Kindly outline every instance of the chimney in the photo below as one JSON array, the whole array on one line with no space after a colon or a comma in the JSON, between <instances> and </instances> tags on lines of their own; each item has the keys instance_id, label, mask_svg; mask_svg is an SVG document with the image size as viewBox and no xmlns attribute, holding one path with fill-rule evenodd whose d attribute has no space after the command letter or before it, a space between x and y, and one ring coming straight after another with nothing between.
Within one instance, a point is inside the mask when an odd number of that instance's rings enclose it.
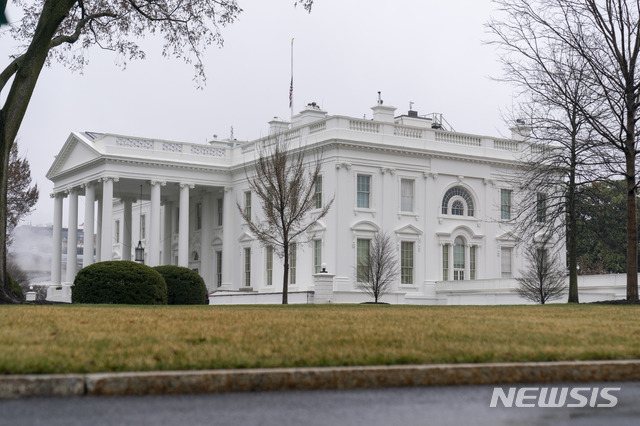
<instances>
[{"instance_id":1,"label":"chimney","mask_svg":"<svg viewBox=\"0 0 640 426\"><path fill-rule=\"evenodd\" d=\"M279 134L289 130L289 122L274 116L273 120L272 120L268 122L269 126L269 133L270 135Z\"/></svg>"},{"instance_id":2,"label":"chimney","mask_svg":"<svg viewBox=\"0 0 640 426\"><path fill-rule=\"evenodd\" d=\"M524 119L517 119L515 126L511 127L510 129L512 133L510 138L516 141L523 141L529 138L533 129L528 125Z\"/></svg>"},{"instance_id":3,"label":"chimney","mask_svg":"<svg viewBox=\"0 0 640 426\"><path fill-rule=\"evenodd\" d=\"M307 104L303 110L298 114L293 117L292 127L304 126L310 123L324 119L327 117L327 111L322 110L319 105L316 104L316 102L312 102Z\"/></svg>"},{"instance_id":4,"label":"chimney","mask_svg":"<svg viewBox=\"0 0 640 426\"><path fill-rule=\"evenodd\" d=\"M380 103L370 108L373 110L373 120L376 121L392 123L394 122L394 116L396 108L392 106L385 106Z\"/></svg>"}]
</instances>

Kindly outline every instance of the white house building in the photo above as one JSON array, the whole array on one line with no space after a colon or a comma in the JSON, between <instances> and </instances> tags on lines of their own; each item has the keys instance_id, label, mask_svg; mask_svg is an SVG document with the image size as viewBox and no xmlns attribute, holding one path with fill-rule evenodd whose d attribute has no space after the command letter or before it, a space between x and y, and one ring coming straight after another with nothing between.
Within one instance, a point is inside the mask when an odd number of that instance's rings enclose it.
<instances>
[{"instance_id":1,"label":"white house building","mask_svg":"<svg viewBox=\"0 0 640 426\"><path fill-rule=\"evenodd\" d=\"M75 132L70 135L46 176L54 183L54 243L51 280L55 288L67 292L76 272L74 255L67 255L66 275L62 276L62 219L65 206L68 211L69 244L73 244L79 220L84 223L84 266L94 261L90 249L95 246L96 260L132 259L135 246L141 240L147 265L175 264L197 270L205 281L215 303L245 303L278 302L282 288L282 267L279 259L259 244L239 215L236 202L260 216L260 206L247 181L247 171L257 156L257 146L277 134L309 152L322 149L322 175L316 186L318 207L333 198L334 203L327 215L312 228L311 243L296 244L290 270L290 302L310 302L314 294L314 276L324 262L332 280L332 302L360 302L368 299L355 285L355 265L376 232L384 231L394 239L401 268L394 291L383 299L392 303L444 304L457 291L490 290L495 297L505 296L504 301L523 302L512 293L514 280L501 280L516 276L526 265L512 232L512 204L519 154L532 147L515 128L511 139L480 136L444 130L438 116L420 116L414 111L398 116L395 108L381 103L373 107L373 119L333 116L311 103L290 122L276 119L270 122L270 137L247 142L213 140L208 144L195 144L89 132ZM84 218L78 218L78 197L84 197ZM506 281L512 290L500 290Z\"/></svg>"}]
</instances>

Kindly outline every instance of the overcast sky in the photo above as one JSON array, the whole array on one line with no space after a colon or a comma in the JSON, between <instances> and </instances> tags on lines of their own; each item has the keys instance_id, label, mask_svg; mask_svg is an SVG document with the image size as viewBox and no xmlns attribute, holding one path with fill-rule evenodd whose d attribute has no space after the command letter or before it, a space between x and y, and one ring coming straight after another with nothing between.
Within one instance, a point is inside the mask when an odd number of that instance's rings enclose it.
<instances>
[{"instance_id":1,"label":"overcast sky","mask_svg":"<svg viewBox=\"0 0 640 426\"><path fill-rule=\"evenodd\" d=\"M252 140L268 133L267 122L275 116L289 119L290 47L294 37L294 111L298 111L309 102L316 102L331 115L370 116L379 90L386 105L398 107L397 115L407 113L410 101L420 114L439 112L457 131L502 137L509 133L500 113L509 109L512 101L511 88L490 79L501 74L494 47L483 44L489 37L484 26L495 9L489 0L367 0L317 0L311 14L293 6L294 0L238 0L244 10L239 21L223 30L224 48L210 47L204 55L208 83L202 91L195 88L193 68L179 60L163 58L160 52L161 44L153 39L143 40L148 59L129 63L124 71L118 67L114 53L94 48L89 52L90 62L83 74L73 73L57 63L43 70L19 134L20 152L30 160L33 178L40 188L40 200L34 212L22 223L49 224L53 221L52 183L44 177L71 131L94 131L189 142L204 143L216 134L221 138L229 138L231 125L238 140ZM5 67L16 44L4 30L0 39L0 67ZM7 12L10 20L17 15L10 5Z\"/></svg>"}]
</instances>

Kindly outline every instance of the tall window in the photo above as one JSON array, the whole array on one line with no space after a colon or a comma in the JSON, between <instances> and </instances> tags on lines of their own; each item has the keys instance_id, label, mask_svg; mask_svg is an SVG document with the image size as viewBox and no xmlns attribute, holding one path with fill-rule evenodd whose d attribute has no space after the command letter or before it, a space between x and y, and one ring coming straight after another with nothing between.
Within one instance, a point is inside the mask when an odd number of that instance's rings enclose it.
<instances>
[{"instance_id":1,"label":"tall window","mask_svg":"<svg viewBox=\"0 0 640 426\"><path fill-rule=\"evenodd\" d=\"M471 246L470 249L470 260L469 258L470 264L470 279L475 281L476 277L476 250L476 246Z\"/></svg>"},{"instance_id":2,"label":"tall window","mask_svg":"<svg viewBox=\"0 0 640 426\"><path fill-rule=\"evenodd\" d=\"M120 243L120 221L116 219L114 228L115 232L115 243Z\"/></svg>"},{"instance_id":3,"label":"tall window","mask_svg":"<svg viewBox=\"0 0 640 426\"><path fill-rule=\"evenodd\" d=\"M408 179L401 179L401 211L406 212L414 212L414 180Z\"/></svg>"},{"instance_id":4,"label":"tall window","mask_svg":"<svg viewBox=\"0 0 640 426\"><path fill-rule=\"evenodd\" d=\"M512 248L507 247L503 247L501 250L501 274L502 278L510 278L512 275Z\"/></svg>"},{"instance_id":5,"label":"tall window","mask_svg":"<svg viewBox=\"0 0 640 426\"><path fill-rule=\"evenodd\" d=\"M402 241L401 244L401 250L400 254L401 262L401 284L414 284L414 242Z\"/></svg>"},{"instance_id":6,"label":"tall window","mask_svg":"<svg viewBox=\"0 0 640 426\"><path fill-rule=\"evenodd\" d=\"M370 198L371 180L371 176L367 175L357 175L357 208L370 208Z\"/></svg>"},{"instance_id":7,"label":"tall window","mask_svg":"<svg viewBox=\"0 0 640 426\"><path fill-rule=\"evenodd\" d=\"M223 198L221 198L217 200L217 224L218 226L222 226L223 224Z\"/></svg>"},{"instance_id":8,"label":"tall window","mask_svg":"<svg viewBox=\"0 0 640 426\"><path fill-rule=\"evenodd\" d=\"M512 191L507 189L501 189L501 219L506 220L511 220Z\"/></svg>"},{"instance_id":9,"label":"tall window","mask_svg":"<svg viewBox=\"0 0 640 426\"><path fill-rule=\"evenodd\" d=\"M314 271L316 274L321 272L322 268L321 266L322 264L322 240L318 239L317 239L313 241L313 255L314 267Z\"/></svg>"},{"instance_id":10,"label":"tall window","mask_svg":"<svg viewBox=\"0 0 640 426\"><path fill-rule=\"evenodd\" d=\"M295 285L296 283L297 258L296 251L297 245L295 242L290 244L289 249L289 285Z\"/></svg>"},{"instance_id":11,"label":"tall window","mask_svg":"<svg viewBox=\"0 0 640 426\"><path fill-rule=\"evenodd\" d=\"M273 283L273 247L269 245L266 249L266 285L271 286Z\"/></svg>"},{"instance_id":12,"label":"tall window","mask_svg":"<svg viewBox=\"0 0 640 426\"><path fill-rule=\"evenodd\" d=\"M370 239L357 239L357 252L356 256L357 282L369 282L369 271L368 267L370 252Z\"/></svg>"},{"instance_id":13,"label":"tall window","mask_svg":"<svg viewBox=\"0 0 640 426\"><path fill-rule=\"evenodd\" d=\"M251 249L252 248L248 247L244 249L244 283L245 287L250 287L251 285Z\"/></svg>"},{"instance_id":14,"label":"tall window","mask_svg":"<svg viewBox=\"0 0 640 426\"><path fill-rule=\"evenodd\" d=\"M245 215L250 218L251 216L251 191L247 191L244 193L245 203L245 207L244 212L245 210Z\"/></svg>"},{"instance_id":15,"label":"tall window","mask_svg":"<svg viewBox=\"0 0 640 426\"><path fill-rule=\"evenodd\" d=\"M318 175L315 182L315 208L319 209L322 208L322 202L323 202L322 198L323 184L322 175Z\"/></svg>"},{"instance_id":16,"label":"tall window","mask_svg":"<svg viewBox=\"0 0 640 426\"><path fill-rule=\"evenodd\" d=\"M442 254L443 266L442 264L443 270L442 269L443 274L443 281L448 281L449 279L449 245L445 243L442 247Z\"/></svg>"},{"instance_id":17,"label":"tall window","mask_svg":"<svg viewBox=\"0 0 640 426\"><path fill-rule=\"evenodd\" d=\"M536 212L537 221L540 222L545 222L546 220L546 195L542 193L538 193L537 195Z\"/></svg>"},{"instance_id":18,"label":"tall window","mask_svg":"<svg viewBox=\"0 0 640 426\"><path fill-rule=\"evenodd\" d=\"M141 235L141 239L146 239L146 215L142 214L140 219L141 219L140 225L141 227L140 233Z\"/></svg>"},{"instance_id":19,"label":"tall window","mask_svg":"<svg viewBox=\"0 0 640 426\"><path fill-rule=\"evenodd\" d=\"M197 203L196 206L196 225L195 229L198 230L200 230L202 226L202 203Z\"/></svg>"},{"instance_id":20,"label":"tall window","mask_svg":"<svg viewBox=\"0 0 640 426\"><path fill-rule=\"evenodd\" d=\"M474 208L474 203L470 193L464 188L460 186L456 186L449 189L445 194L442 201L442 214L465 215L465 209L467 216L474 216L475 213Z\"/></svg>"},{"instance_id":21,"label":"tall window","mask_svg":"<svg viewBox=\"0 0 640 426\"><path fill-rule=\"evenodd\" d=\"M460 237L457 237L454 242L454 266L453 264L454 272L454 280L465 280L465 267L466 263L465 254L465 246L466 244L464 238Z\"/></svg>"},{"instance_id":22,"label":"tall window","mask_svg":"<svg viewBox=\"0 0 640 426\"><path fill-rule=\"evenodd\" d=\"M217 287L221 287L222 283L222 251L216 251L216 279Z\"/></svg>"}]
</instances>

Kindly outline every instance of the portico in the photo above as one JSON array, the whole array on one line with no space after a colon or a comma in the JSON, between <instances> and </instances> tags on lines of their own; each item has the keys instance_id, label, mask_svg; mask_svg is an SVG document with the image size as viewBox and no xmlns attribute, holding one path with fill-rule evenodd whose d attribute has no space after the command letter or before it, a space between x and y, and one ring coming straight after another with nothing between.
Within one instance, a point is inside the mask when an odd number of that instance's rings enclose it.
<instances>
[{"instance_id":1,"label":"portico","mask_svg":"<svg viewBox=\"0 0 640 426\"><path fill-rule=\"evenodd\" d=\"M213 240L224 241L224 232L232 233L233 218L231 209L215 208L217 203L233 206L234 202L230 196L226 166L226 150L222 147L198 146L195 151L193 145L88 133L72 133L46 176L54 182L54 215L51 283L58 286L71 284L78 269L98 261L119 260L134 260L133 251L139 240L145 250L145 264L152 266L171 264L197 269L209 287L213 284L215 258L211 244ZM85 230L81 249L76 249L78 225ZM222 245L222 258L232 259L231 244ZM63 227L68 229L65 258L63 251ZM127 158L117 155L122 146L127 148ZM80 205L84 211L84 223L79 225ZM132 157L131 153L138 151L137 155ZM83 261L78 265L80 254ZM213 226L214 221L222 226Z\"/></svg>"}]
</instances>

